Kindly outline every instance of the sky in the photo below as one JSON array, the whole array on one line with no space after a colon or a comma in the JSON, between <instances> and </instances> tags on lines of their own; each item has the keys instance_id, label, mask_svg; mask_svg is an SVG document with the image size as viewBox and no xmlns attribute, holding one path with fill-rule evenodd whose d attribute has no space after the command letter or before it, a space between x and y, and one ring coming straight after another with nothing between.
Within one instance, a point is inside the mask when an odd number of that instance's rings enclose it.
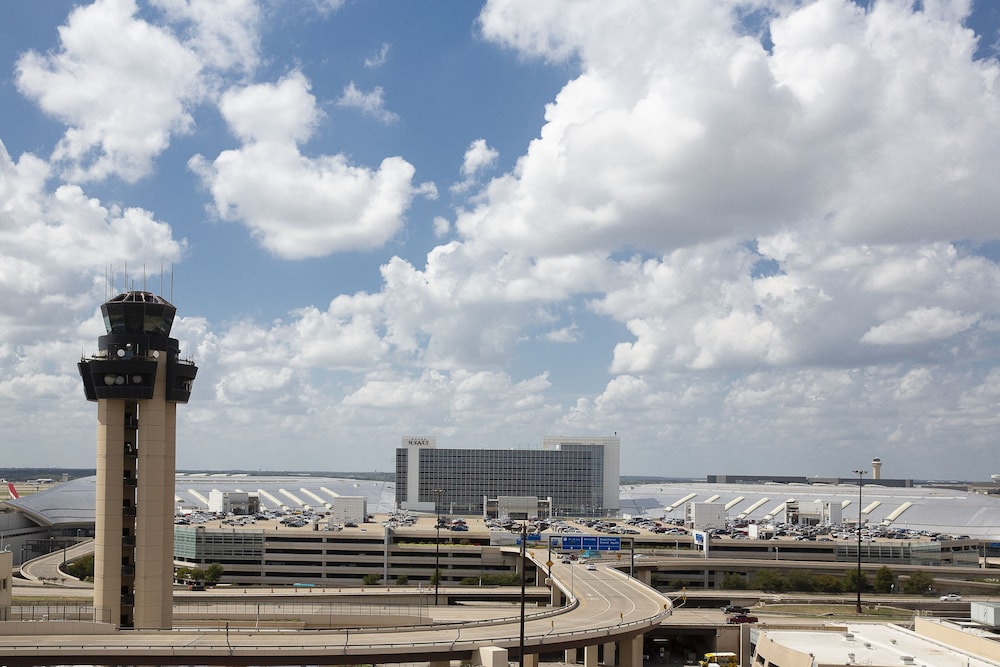
<instances>
[{"instance_id":1,"label":"sky","mask_svg":"<svg viewBox=\"0 0 1000 667\"><path fill-rule=\"evenodd\" d=\"M392 471L403 435L434 436L438 447L540 448L544 435L620 436L622 474L679 477L740 473L848 477L880 456L884 478L982 480L1000 471L1000 61L1000 5L982 0L678 0L671 2L580 0L441 0L430 3L347 0L52 0L0 3L0 415L2 466L94 467L96 405L85 400L76 362L97 352L101 302L128 288L160 293L179 309L171 335L200 369L190 402L178 409L177 468L192 470Z\"/></svg>"}]
</instances>

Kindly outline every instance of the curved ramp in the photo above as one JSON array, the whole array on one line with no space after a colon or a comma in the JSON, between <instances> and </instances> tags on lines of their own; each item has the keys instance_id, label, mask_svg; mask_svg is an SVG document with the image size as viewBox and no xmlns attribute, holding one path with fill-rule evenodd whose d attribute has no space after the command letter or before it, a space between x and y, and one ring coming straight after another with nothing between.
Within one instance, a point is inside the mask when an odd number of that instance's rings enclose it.
<instances>
[{"instance_id":1,"label":"curved ramp","mask_svg":"<svg viewBox=\"0 0 1000 667\"><path fill-rule=\"evenodd\" d=\"M450 624L446 627L423 626L411 628L362 628L333 631L286 632L256 629L239 631L219 630L133 631L95 635L92 623L87 635L83 626L80 634L0 636L0 651L8 665L160 664L165 665L207 664L230 665L354 664L375 662L472 660L483 647L500 647L516 655L522 642L520 619L506 618L493 623ZM630 639L658 625L672 610L668 598L611 567L602 566L592 571L575 564L556 564L551 571L551 578L576 601L561 613L525 619L523 641L526 655Z\"/></svg>"}]
</instances>

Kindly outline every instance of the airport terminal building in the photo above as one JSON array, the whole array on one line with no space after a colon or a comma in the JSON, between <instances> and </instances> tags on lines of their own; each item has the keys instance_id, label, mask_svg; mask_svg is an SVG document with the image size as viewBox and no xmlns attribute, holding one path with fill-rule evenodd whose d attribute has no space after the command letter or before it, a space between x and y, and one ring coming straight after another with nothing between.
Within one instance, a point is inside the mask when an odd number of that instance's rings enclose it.
<instances>
[{"instance_id":1,"label":"airport terminal building","mask_svg":"<svg viewBox=\"0 0 1000 667\"><path fill-rule=\"evenodd\" d=\"M540 450L512 449L437 449L434 437L405 436L396 452L396 505L404 510L487 516L504 512L502 498L536 498L539 516L615 516L619 513L620 441L619 437L545 437Z\"/></svg>"}]
</instances>

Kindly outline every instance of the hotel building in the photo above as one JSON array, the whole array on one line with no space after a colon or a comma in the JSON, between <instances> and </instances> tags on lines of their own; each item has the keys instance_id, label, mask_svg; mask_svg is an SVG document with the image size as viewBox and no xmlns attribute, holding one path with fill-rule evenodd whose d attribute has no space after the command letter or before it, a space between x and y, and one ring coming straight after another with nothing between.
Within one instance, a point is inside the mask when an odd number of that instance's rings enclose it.
<instances>
[{"instance_id":1,"label":"hotel building","mask_svg":"<svg viewBox=\"0 0 1000 667\"><path fill-rule=\"evenodd\" d=\"M619 513L620 455L619 437L544 437L541 450L511 449L438 449L434 437L405 436L396 452L396 503L401 509L464 515L489 515L499 501L503 514L501 498L535 498L539 503L541 515L548 512L556 516L615 516Z\"/></svg>"}]
</instances>

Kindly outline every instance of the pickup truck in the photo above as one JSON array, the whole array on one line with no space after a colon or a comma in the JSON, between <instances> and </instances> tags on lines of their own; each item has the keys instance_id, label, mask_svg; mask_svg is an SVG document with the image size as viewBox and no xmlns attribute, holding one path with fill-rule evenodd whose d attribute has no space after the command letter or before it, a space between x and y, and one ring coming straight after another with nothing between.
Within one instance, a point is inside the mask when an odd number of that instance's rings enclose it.
<instances>
[{"instance_id":1,"label":"pickup truck","mask_svg":"<svg viewBox=\"0 0 1000 667\"><path fill-rule=\"evenodd\" d=\"M738 614L731 616L727 619L727 623L732 624L753 623L757 623L759 619L754 616L750 616L746 614Z\"/></svg>"}]
</instances>

